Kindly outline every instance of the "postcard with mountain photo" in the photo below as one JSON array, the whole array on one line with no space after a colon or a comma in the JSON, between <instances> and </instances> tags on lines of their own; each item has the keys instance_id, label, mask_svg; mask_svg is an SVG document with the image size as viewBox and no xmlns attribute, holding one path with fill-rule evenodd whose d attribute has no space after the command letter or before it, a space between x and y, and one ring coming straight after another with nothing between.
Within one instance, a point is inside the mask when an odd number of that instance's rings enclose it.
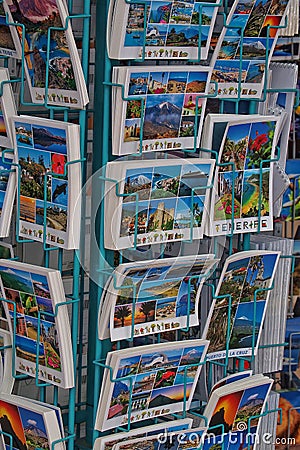
<instances>
[{"instance_id":1,"label":"postcard with mountain photo","mask_svg":"<svg viewBox=\"0 0 300 450\"><path fill-rule=\"evenodd\" d=\"M240 355L248 356L255 355L258 347L271 287L275 275L280 253L275 251L264 251L245 251L227 258L216 291L216 297L212 304L205 329L203 333L203 337L210 340L207 359L211 360Z\"/></svg>"},{"instance_id":2,"label":"postcard with mountain photo","mask_svg":"<svg viewBox=\"0 0 300 450\"><path fill-rule=\"evenodd\" d=\"M79 223L71 220L71 215L74 211L76 202L80 202L81 174L79 162L72 164L74 160L79 161L80 157L79 140L79 129L77 125L59 121L26 116L13 116L13 122L18 158L18 169L20 176L18 177L20 197L18 203L20 207L19 222L19 236L28 238L63 248L78 248L79 242Z\"/></svg>"},{"instance_id":3,"label":"postcard with mountain photo","mask_svg":"<svg viewBox=\"0 0 300 450\"><path fill-rule=\"evenodd\" d=\"M211 203L211 210L208 234L214 236L232 233L236 234L248 232L273 230L273 182L272 178L273 170L272 160L274 160L279 129L279 117L271 116L258 116L247 120L233 119L228 122L219 151L219 166L217 167Z\"/></svg>"},{"instance_id":4,"label":"postcard with mountain photo","mask_svg":"<svg viewBox=\"0 0 300 450\"><path fill-rule=\"evenodd\" d=\"M0 411L1 447L7 450L26 450L42 448L46 450L50 450L55 442L55 447L59 450L64 450L65 447L64 442L58 442L62 437L60 431L59 425L55 411L48 407L44 404L32 401L23 397L1 393L0 396Z\"/></svg>"},{"instance_id":5,"label":"postcard with mountain photo","mask_svg":"<svg viewBox=\"0 0 300 450\"><path fill-rule=\"evenodd\" d=\"M258 435L260 427L261 415L264 411L273 382L271 378L258 374L226 385L213 390L203 414L208 420L208 438L204 441L203 449L207 450L215 448L221 448L225 450L237 450L241 448L249 448L255 450L258 441L253 437ZM249 434L248 424L250 429Z\"/></svg>"},{"instance_id":6,"label":"postcard with mountain photo","mask_svg":"<svg viewBox=\"0 0 300 450\"><path fill-rule=\"evenodd\" d=\"M109 287L111 308L110 328L111 340L113 341L131 337L131 333L135 337L168 331L185 327L198 325L199 321L198 314L200 292L204 282L210 275L218 262L213 255L200 255L192 259L183 257L171 258L165 261L143 261L138 265L129 263L117 267L113 276L115 280L118 276L117 284L120 289L115 289L113 285Z\"/></svg>"},{"instance_id":7,"label":"postcard with mountain photo","mask_svg":"<svg viewBox=\"0 0 300 450\"><path fill-rule=\"evenodd\" d=\"M163 159L149 160L141 166L140 161L128 161L125 166L118 161L107 163L106 176L120 182L120 191L125 196L116 196L115 190L110 182L106 182L105 206L106 210L105 233L105 248L127 248L137 245L144 245L157 242L178 241L192 238L197 239L203 236L204 225L207 219L207 205L215 161L198 158L192 159ZM114 220L110 220L113 214Z\"/></svg>"},{"instance_id":8,"label":"postcard with mountain photo","mask_svg":"<svg viewBox=\"0 0 300 450\"><path fill-rule=\"evenodd\" d=\"M65 301L64 292L60 272L54 270L3 259L0 262L0 284L2 301L11 334L14 338L14 352L15 370L33 377L61 387L72 387L74 383L73 366L70 362L72 350L69 320L66 305L55 306ZM36 373L36 361L38 361L38 373Z\"/></svg>"},{"instance_id":9,"label":"postcard with mountain photo","mask_svg":"<svg viewBox=\"0 0 300 450\"><path fill-rule=\"evenodd\" d=\"M145 4L133 3L128 4L123 0L116 0L114 4L114 10L110 38L108 44L108 53L110 58L117 59L133 59L140 58L144 55L146 59L182 60L191 59L201 61L207 58L219 4L215 1L203 2L198 0L186 2L181 2L173 0L148 0Z\"/></svg>"},{"instance_id":10,"label":"postcard with mountain photo","mask_svg":"<svg viewBox=\"0 0 300 450\"><path fill-rule=\"evenodd\" d=\"M261 98L262 94L266 87L267 73L271 59L281 27L284 27L289 0L235 0L228 16L226 25L222 31L213 55L211 63L213 67L212 80L218 83L217 97L222 98L242 98L246 99ZM215 91L217 87L211 86L211 92Z\"/></svg>"},{"instance_id":11,"label":"postcard with mountain photo","mask_svg":"<svg viewBox=\"0 0 300 450\"><path fill-rule=\"evenodd\" d=\"M190 406L206 353L208 341L197 339L193 340L150 345L112 352L107 354L107 362L113 369L113 380L118 380L111 382L107 371L102 388L98 405L95 428L102 431L130 423L134 423L148 419L178 412L183 410L184 404L187 410Z\"/></svg>"},{"instance_id":12,"label":"postcard with mountain photo","mask_svg":"<svg viewBox=\"0 0 300 450\"><path fill-rule=\"evenodd\" d=\"M7 14L10 23L22 24L24 28L10 26L14 44L18 52L22 53L23 29L24 31L24 50L25 55L24 66L31 97L33 103L42 104L46 103L51 106L65 106L82 109L88 101L88 96L79 56L69 21L64 29L68 13L62 0L47 0L43 2L23 0L3 0L4 10ZM47 54L49 50L49 61L47 61Z\"/></svg>"},{"instance_id":13,"label":"postcard with mountain photo","mask_svg":"<svg viewBox=\"0 0 300 450\"><path fill-rule=\"evenodd\" d=\"M117 111L112 111L114 127L113 133L119 137L113 140L113 154L120 155L142 152L194 148L199 144L206 104L206 100L211 74L211 68L203 66L187 66L183 71L182 66L151 66L151 68L137 67L114 67L115 76L125 80L124 85L126 102L121 96L121 88L113 87L116 92L116 103L122 107L121 114Z\"/></svg>"}]
</instances>

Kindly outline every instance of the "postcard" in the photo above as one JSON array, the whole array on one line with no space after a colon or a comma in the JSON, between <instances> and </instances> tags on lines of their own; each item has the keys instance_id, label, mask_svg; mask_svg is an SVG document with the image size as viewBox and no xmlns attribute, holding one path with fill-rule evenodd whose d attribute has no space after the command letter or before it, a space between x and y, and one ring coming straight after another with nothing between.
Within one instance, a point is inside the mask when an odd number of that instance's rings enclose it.
<instances>
[{"instance_id":1,"label":"postcard","mask_svg":"<svg viewBox=\"0 0 300 450\"><path fill-rule=\"evenodd\" d=\"M216 1L202 2L198 0L185 2L160 0L156 1L148 1L144 4L134 3L127 4L122 0L117 0L114 5L113 18L111 25L111 33L108 42L108 53L111 58L122 59L133 59L145 57L145 59L193 59L199 61L207 58L212 34L219 6Z\"/></svg>"},{"instance_id":2,"label":"postcard","mask_svg":"<svg viewBox=\"0 0 300 450\"><path fill-rule=\"evenodd\" d=\"M196 339L188 341L157 344L116 351L107 354L107 362L113 369L113 382L110 381L109 373L105 371L107 376L102 386L96 420L95 428L104 431L128 423L133 423L152 418L181 411L185 408L189 409L200 372L205 357L208 341Z\"/></svg>"},{"instance_id":3,"label":"postcard","mask_svg":"<svg viewBox=\"0 0 300 450\"><path fill-rule=\"evenodd\" d=\"M110 296L109 302L111 306L110 333L112 341L128 338L132 335L136 337L178 329L188 326L194 326L199 324L198 312L201 289L204 282L212 273L218 262L213 255L200 255L194 258L181 257L164 260L143 261L138 264L134 263L124 264L116 268L112 282L108 289Z\"/></svg>"},{"instance_id":4,"label":"postcard","mask_svg":"<svg viewBox=\"0 0 300 450\"><path fill-rule=\"evenodd\" d=\"M183 159L166 159L148 160L142 164L138 161L128 161L126 167L118 162L107 163L106 176L111 179L118 180L122 194L127 194L121 197L116 195L116 186L112 186L111 182L106 181L105 207L106 213L105 230L105 248L117 249L143 245L188 239L200 239L203 235L204 225L207 219L207 205L215 161L197 158L181 160ZM112 214L114 217L112 227Z\"/></svg>"},{"instance_id":5,"label":"postcard","mask_svg":"<svg viewBox=\"0 0 300 450\"><path fill-rule=\"evenodd\" d=\"M176 66L138 67L114 67L114 77L120 81L124 78L125 100L120 87L112 87L116 91L115 98L116 107L112 109L114 127L112 132L117 135L113 142L113 154L121 155L151 151L163 151L167 150L197 148L199 144L203 119L205 112L206 100L211 74L211 68L203 66ZM119 115L120 104L122 109Z\"/></svg>"},{"instance_id":6,"label":"postcard","mask_svg":"<svg viewBox=\"0 0 300 450\"><path fill-rule=\"evenodd\" d=\"M264 74L268 69L280 30L284 26L287 9L288 1L254 0L235 0L228 15L226 27L223 28L212 58L213 71L212 80L218 83L218 87L211 86L211 92L217 90L218 98L242 98L247 99L260 98L266 86L267 79Z\"/></svg>"},{"instance_id":7,"label":"postcard","mask_svg":"<svg viewBox=\"0 0 300 450\"><path fill-rule=\"evenodd\" d=\"M24 32L25 72L33 103L46 104L54 106L65 106L82 109L88 101L88 97L80 60L69 21L64 30L67 15L63 0L46 0L42 6L33 4L31 8L27 5L27 0L3 0L4 11L8 14L8 21L24 25L22 29L15 26L10 27L15 47L22 54L23 31Z\"/></svg>"},{"instance_id":8,"label":"postcard","mask_svg":"<svg viewBox=\"0 0 300 450\"><path fill-rule=\"evenodd\" d=\"M278 117L272 116L258 116L258 119L229 121L224 134L219 153L219 166L216 171L214 186L212 193L211 210L208 234L212 236L235 233L234 234L259 231L273 230L273 182L272 177L273 165L270 161L274 159L278 135Z\"/></svg>"},{"instance_id":9,"label":"postcard","mask_svg":"<svg viewBox=\"0 0 300 450\"><path fill-rule=\"evenodd\" d=\"M74 384L73 373L73 366L70 360L72 353L72 348L69 321L66 305L56 308L57 304L64 302L64 292L60 272L53 270L18 262L1 259L0 264L0 285L4 308L11 332L14 337L15 367L17 371L61 387L70 387ZM38 373L36 373L36 361L38 361Z\"/></svg>"},{"instance_id":10,"label":"postcard","mask_svg":"<svg viewBox=\"0 0 300 450\"><path fill-rule=\"evenodd\" d=\"M59 121L26 116L14 116L13 123L19 164L18 169L19 175L18 180L20 197L18 199L18 204L20 209L18 231L20 236L63 248L79 248L79 222L71 219L76 203L80 199L81 179L81 166L79 162L72 165L72 161L80 159L79 138L79 129L77 125Z\"/></svg>"},{"instance_id":11,"label":"postcard","mask_svg":"<svg viewBox=\"0 0 300 450\"><path fill-rule=\"evenodd\" d=\"M280 252L276 251L245 251L229 257L226 261L217 287L215 299L212 304L203 336L210 341L207 358L209 360L225 358L226 354L230 357L255 355L259 341L269 297L270 291L278 263Z\"/></svg>"},{"instance_id":12,"label":"postcard","mask_svg":"<svg viewBox=\"0 0 300 450\"><path fill-rule=\"evenodd\" d=\"M257 443L256 438L252 442L247 441L247 436L253 438L259 432L260 422L260 414L263 413L273 382L270 378L260 375L255 375L242 380L237 381L230 384L214 390L204 411L204 416L208 418L208 437L202 448L207 450L217 444L223 449L255 448ZM247 446L248 442L251 446Z\"/></svg>"},{"instance_id":13,"label":"postcard","mask_svg":"<svg viewBox=\"0 0 300 450\"><path fill-rule=\"evenodd\" d=\"M51 449L55 442L61 439L61 435L59 425L55 411L48 407L44 404L36 402L31 402L31 400L18 396L0 393L0 426L3 433L1 436L1 445L7 450L12 448L16 449L27 450L34 448L42 448L47 450ZM64 450L65 447L64 442L56 442L55 446L60 450Z\"/></svg>"},{"instance_id":14,"label":"postcard","mask_svg":"<svg viewBox=\"0 0 300 450\"><path fill-rule=\"evenodd\" d=\"M10 332L4 329L0 329L0 391L3 393L10 394L13 388L15 380L13 376L12 361L13 356L12 355L12 341Z\"/></svg>"},{"instance_id":15,"label":"postcard","mask_svg":"<svg viewBox=\"0 0 300 450\"><path fill-rule=\"evenodd\" d=\"M138 429L134 429L127 432L123 432L102 437L96 439L94 443L93 450L115 450L115 446L129 440L140 438L146 438L147 436L158 435L163 434L163 437L168 436L168 433L173 432L180 430L182 431L191 428L193 421L190 417L185 419L181 419L165 422L154 424L150 426L144 427L139 427Z\"/></svg>"}]
</instances>

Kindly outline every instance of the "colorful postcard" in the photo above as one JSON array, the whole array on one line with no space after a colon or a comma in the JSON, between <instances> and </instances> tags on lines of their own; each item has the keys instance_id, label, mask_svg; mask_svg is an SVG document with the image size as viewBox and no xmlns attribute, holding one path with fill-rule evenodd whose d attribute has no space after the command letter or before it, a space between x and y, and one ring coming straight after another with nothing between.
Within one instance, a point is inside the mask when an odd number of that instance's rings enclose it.
<instances>
[{"instance_id":1,"label":"colorful postcard","mask_svg":"<svg viewBox=\"0 0 300 450\"><path fill-rule=\"evenodd\" d=\"M123 432L106 436L101 437L95 440L93 450L113 450L117 444L126 443L130 440L141 438L145 438L149 436L158 435L162 436L162 440L164 440L170 435L167 433L172 433L181 430L183 433L183 430L187 430L192 427L193 420L189 418L181 419L160 423L145 427L140 427L137 429L130 430L129 432Z\"/></svg>"},{"instance_id":2,"label":"colorful postcard","mask_svg":"<svg viewBox=\"0 0 300 450\"><path fill-rule=\"evenodd\" d=\"M1 445L7 450L11 449L18 450L29 450L42 448L47 450L51 449L55 440L61 439L59 427L54 410L44 404L40 404L36 402L31 402L24 398L12 395L1 394L0 401L0 427L3 434L1 434ZM64 443L57 443L59 450L64 450Z\"/></svg>"},{"instance_id":3,"label":"colorful postcard","mask_svg":"<svg viewBox=\"0 0 300 450\"><path fill-rule=\"evenodd\" d=\"M16 370L31 376L39 378L62 387L71 383L66 365L68 361L64 360L66 352L70 351L71 345L69 332L64 333L65 340L63 339L61 326L63 321L65 327L69 326L65 310L60 307L57 314L56 309L56 304L64 300L61 298L57 299L53 293L53 289L57 289L53 283L53 274L58 287L59 285L59 272L52 270L49 277L46 270L29 265L5 260L1 260L0 273L1 294L4 307L10 328L14 336ZM36 361L38 361L38 373L36 376Z\"/></svg>"},{"instance_id":4,"label":"colorful postcard","mask_svg":"<svg viewBox=\"0 0 300 450\"><path fill-rule=\"evenodd\" d=\"M126 102L121 96L121 91L119 87L115 87L116 93L116 103L122 105L121 121L120 125L117 119L117 109L113 112L114 132L116 136L113 147L113 154L119 155L142 152L194 148L198 147L205 112L206 100L211 74L211 68L202 66L187 66L184 71L181 66L153 66L149 68L126 68L114 67L115 76L119 79L125 77L125 94ZM120 126L122 130L120 135Z\"/></svg>"},{"instance_id":5,"label":"colorful postcard","mask_svg":"<svg viewBox=\"0 0 300 450\"><path fill-rule=\"evenodd\" d=\"M19 117L14 120L15 136L18 154L19 170L19 189L20 195L18 202L20 207L19 226L19 236L24 237L64 248L77 248L79 231L72 225L72 234L71 232L70 215L80 191L80 164L69 164L74 159L78 159L75 154L79 155L79 145L73 141L78 132L77 126L62 122L42 120L34 118Z\"/></svg>"},{"instance_id":6,"label":"colorful postcard","mask_svg":"<svg viewBox=\"0 0 300 450\"><path fill-rule=\"evenodd\" d=\"M103 385L98 406L95 428L102 431L129 423L133 423L167 414L182 411L185 405L188 410L206 353L208 341L198 340L187 341L132 348L131 350L111 352L108 356L108 362L114 369L113 378L115 382L110 382L109 375Z\"/></svg>"},{"instance_id":7,"label":"colorful postcard","mask_svg":"<svg viewBox=\"0 0 300 450\"><path fill-rule=\"evenodd\" d=\"M276 433L277 441L276 450L286 450L286 442L291 442L290 448L295 449L299 448L300 442L300 390L291 390L287 391L280 392L280 396L279 403L280 412L278 412L278 419Z\"/></svg>"},{"instance_id":8,"label":"colorful postcard","mask_svg":"<svg viewBox=\"0 0 300 450\"><path fill-rule=\"evenodd\" d=\"M284 27L288 1L268 0L255 0L251 1L235 0L228 18L226 27L223 28L212 59L213 71L212 80L218 83L217 96L221 98L260 98L266 86L265 72L269 65L281 27ZM217 88L212 85L210 90L214 92Z\"/></svg>"},{"instance_id":9,"label":"colorful postcard","mask_svg":"<svg viewBox=\"0 0 300 450\"><path fill-rule=\"evenodd\" d=\"M44 104L45 100L49 104L55 106L68 106L78 108L83 108L87 101L87 97L83 74L73 35L69 25L64 31L66 16L65 8L61 0L46 0L42 7L35 5L28 7L26 0L3 0L4 11L8 14L9 22L21 23L24 28L10 26L15 47L22 53L22 41L24 32L25 71L33 103ZM49 50L49 62L47 59Z\"/></svg>"},{"instance_id":10,"label":"colorful postcard","mask_svg":"<svg viewBox=\"0 0 300 450\"><path fill-rule=\"evenodd\" d=\"M158 265L157 261L149 262L144 269L142 263L137 266L133 264L127 264L118 267L112 276L114 281L119 273L116 290L114 286L115 280L109 288L111 308L110 331L112 341L128 338L132 335L136 337L178 329L185 327L198 325L199 321L198 314L198 306L201 289L204 281L210 276L218 261L211 255L197 257L193 261L182 258L162 260Z\"/></svg>"},{"instance_id":11,"label":"colorful postcard","mask_svg":"<svg viewBox=\"0 0 300 450\"><path fill-rule=\"evenodd\" d=\"M144 245L169 241L177 241L185 239L197 239L203 236L203 227L207 218L207 203L210 190L214 160L195 158L182 160L149 160L142 167L139 161L128 162L125 167L116 162L108 163L107 168L107 176L121 181L121 191L124 196L117 197L113 189L106 185L108 190L105 199L106 215L105 236L107 248L127 248L135 245ZM109 224L112 213L116 219L113 228Z\"/></svg>"},{"instance_id":12,"label":"colorful postcard","mask_svg":"<svg viewBox=\"0 0 300 450\"><path fill-rule=\"evenodd\" d=\"M206 327L203 334L210 342L207 358L211 360L223 358L227 355L231 357L238 356L248 356L256 353L262 328L269 295L279 258L279 252L259 251L250 251L240 253L227 258L217 289L215 299L211 307Z\"/></svg>"},{"instance_id":13,"label":"colorful postcard","mask_svg":"<svg viewBox=\"0 0 300 450\"><path fill-rule=\"evenodd\" d=\"M203 2L198 0L185 2L173 0L150 0L143 4L135 3L125 4L121 1L115 2L110 45L108 49L110 57L118 59L132 59L144 57L148 59L194 59L198 61L207 58L212 32L214 26L219 5L215 1ZM122 21L117 19L122 16Z\"/></svg>"},{"instance_id":14,"label":"colorful postcard","mask_svg":"<svg viewBox=\"0 0 300 450\"><path fill-rule=\"evenodd\" d=\"M2 2L0 5L0 55L3 56L15 57L18 58L19 56L16 49L11 33L6 17L6 15Z\"/></svg>"},{"instance_id":15,"label":"colorful postcard","mask_svg":"<svg viewBox=\"0 0 300 450\"><path fill-rule=\"evenodd\" d=\"M250 448L251 450L255 449L258 441L257 436L260 424L260 416L264 411L265 407L273 381L272 379L260 375L255 376L251 376L244 380L240 380L226 386L214 390L205 409L204 414L208 419L208 428L207 437L202 448L206 450L211 449L217 449L234 450Z\"/></svg>"},{"instance_id":16,"label":"colorful postcard","mask_svg":"<svg viewBox=\"0 0 300 450\"><path fill-rule=\"evenodd\" d=\"M214 189L212 194L211 219L208 234L212 236L232 233L236 234L249 232L273 230L273 219L272 215L273 207L272 172L273 167L271 161L274 157L278 128L278 119L270 116L260 116L261 120L255 119L246 122L236 121L236 123L232 121L228 122L220 149L219 156L219 165L215 179Z\"/></svg>"}]
</instances>

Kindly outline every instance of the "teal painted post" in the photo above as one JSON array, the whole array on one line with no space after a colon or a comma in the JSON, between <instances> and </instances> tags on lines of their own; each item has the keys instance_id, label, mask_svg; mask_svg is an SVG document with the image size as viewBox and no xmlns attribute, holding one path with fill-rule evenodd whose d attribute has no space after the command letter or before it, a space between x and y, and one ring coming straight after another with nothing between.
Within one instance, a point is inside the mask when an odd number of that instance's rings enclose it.
<instances>
[{"instance_id":1,"label":"teal painted post","mask_svg":"<svg viewBox=\"0 0 300 450\"><path fill-rule=\"evenodd\" d=\"M91 233L95 233L98 239L98 246L91 245L90 266L91 276L89 300L88 356L87 381L87 426L86 433L88 445L92 445L97 435L94 426L101 384L101 369L99 365L94 364L94 361L102 358L109 349L109 344L98 340L97 320L94 320L97 316L104 278L104 274L101 271L105 266L106 259L111 252L107 252L104 247L103 237L104 212L102 204L99 208L99 202L103 185L100 181L97 175L97 171L103 167L109 159L110 149L109 135L110 125L110 89L103 86L103 82L110 81L111 75L111 64L108 58L106 50L106 30L107 20L108 0L105 0L101 2L97 2L96 17L96 47L95 70L95 98L94 129L93 174L92 186L91 227Z\"/></svg>"}]
</instances>

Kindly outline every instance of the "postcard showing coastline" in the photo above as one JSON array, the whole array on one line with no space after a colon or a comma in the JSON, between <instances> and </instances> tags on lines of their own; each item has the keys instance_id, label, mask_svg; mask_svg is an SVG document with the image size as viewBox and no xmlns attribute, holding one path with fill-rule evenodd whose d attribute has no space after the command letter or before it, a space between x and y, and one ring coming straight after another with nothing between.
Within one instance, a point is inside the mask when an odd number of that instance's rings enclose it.
<instances>
[{"instance_id":1,"label":"postcard showing coastline","mask_svg":"<svg viewBox=\"0 0 300 450\"><path fill-rule=\"evenodd\" d=\"M256 353L262 328L270 291L278 263L280 252L270 251L249 251L230 256L226 261L216 291L216 297L212 304L203 337L210 340L207 358L208 360L221 359L227 355L231 357L238 356L248 356Z\"/></svg>"},{"instance_id":2,"label":"postcard showing coastline","mask_svg":"<svg viewBox=\"0 0 300 450\"><path fill-rule=\"evenodd\" d=\"M129 439L144 438L154 435L158 435L163 434L164 436L168 436L168 433L190 429L194 420L190 418L181 419L165 422L160 423L145 427L141 427L128 431L101 437L95 440L93 450L115 450L115 446L124 442L128 442Z\"/></svg>"},{"instance_id":3,"label":"postcard showing coastline","mask_svg":"<svg viewBox=\"0 0 300 450\"><path fill-rule=\"evenodd\" d=\"M143 245L171 241L178 241L186 239L199 239L203 237L204 225L207 219L207 207L213 170L215 161L196 158L192 159L154 160L143 161L142 167L140 161L130 161L125 165L111 162L107 166L107 175L116 180L120 180L121 192L128 195L118 198L115 193L115 187L110 184L106 183L107 193L105 200L106 215L105 234L105 245L109 248L128 248L136 245ZM109 220L114 214L114 222Z\"/></svg>"},{"instance_id":4,"label":"postcard showing coastline","mask_svg":"<svg viewBox=\"0 0 300 450\"><path fill-rule=\"evenodd\" d=\"M15 365L17 371L62 387L71 386L73 381L68 366L68 360L63 360L71 349L71 343L67 331L61 331L62 320L65 328L69 327L68 317L62 307L58 308L58 319L55 315L55 304L64 300L55 298L52 292L56 289L46 271L31 265L3 260L0 260L0 277L1 295L3 299L3 304L10 328L14 336L15 354ZM57 277L58 272L51 270L51 275ZM38 372L36 376L36 360L38 360Z\"/></svg>"},{"instance_id":5,"label":"postcard showing coastline","mask_svg":"<svg viewBox=\"0 0 300 450\"><path fill-rule=\"evenodd\" d=\"M110 382L109 373L105 382L102 386L103 394L98 406L95 428L102 431L129 423L135 423L147 419L182 411L185 403L187 411L190 405L206 353L208 341L198 339L189 341L178 342L133 348L125 351L120 350L107 355L109 363L113 369L113 379L118 381Z\"/></svg>"},{"instance_id":6,"label":"postcard showing coastline","mask_svg":"<svg viewBox=\"0 0 300 450\"><path fill-rule=\"evenodd\" d=\"M258 116L258 119L251 119L251 121L232 121L228 122L219 153L219 166L216 171L214 188L212 193L211 210L208 234L214 236L234 233L234 234L273 230L273 165L270 161L274 158L276 147L278 131L278 117L270 116Z\"/></svg>"},{"instance_id":7,"label":"postcard showing coastline","mask_svg":"<svg viewBox=\"0 0 300 450\"><path fill-rule=\"evenodd\" d=\"M211 0L207 2L195 1L189 1L162 0L148 1L143 4L133 3L128 4L123 0L118 0L115 4L115 13L110 42L109 57L119 59L132 59L144 57L148 59L193 59L199 62L207 58L212 34L218 10L217 1Z\"/></svg>"},{"instance_id":8,"label":"postcard showing coastline","mask_svg":"<svg viewBox=\"0 0 300 450\"><path fill-rule=\"evenodd\" d=\"M119 136L118 147L113 150L113 154L125 155L126 154L151 151L178 150L182 149L197 148L199 144L206 104L206 100L211 74L211 68L196 66L160 66L152 68L131 68L126 70L125 97L132 99L128 101L122 100L121 89L117 87L116 104L122 106L121 127L122 131L120 135L120 125L116 130ZM113 111L113 118L117 114ZM140 142L142 136L142 149Z\"/></svg>"},{"instance_id":9,"label":"postcard showing coastline","mask_svg":"<svg viewBox=\"0 0 300 450\"><path fill-rule=\"evenodd\" d=\"M212 63L214 67L212 78L218 85L217 97L228 98L260 98L265 87L265 73L268 69L270 60L280 31L279 27L284 26L288 0L236 0L233 5L227 21L227 27L223 29L212 59Z\"/></svg>"},{"instance_id":10,"label":"postcard showing coastline","mask_svg":"<svg viewBox=\"0 0 300 450\"><path fill-rule=\"evenodd\" d=\"M35 118L15 117L13 123L16 139L19 167L18 166L19 175L18 179L20 196L18 200L20 205L19 226L19 236L65 248L76 248L78 244L76 236L76 228L70 223L71 203L74 204L80 189L80 173L77 164L66 165L71 161L79 158L79 143L74 142L72 135L74 130L74 138L76 138L78 130L77 125L69 124L64 122L43 120ZM75 172L78 176L74 176Z\"/></svg>"},{"instance_id":11,"label":"postcard showing coastline","mask_svg":"<svg viewBox=\"0 0 300 450\"><path fill-rule=\"evenodd\" d=\"M1 448L8 450L29 450L41 448L47 450L51 450L55 440L61 439L61 436L58 423L56 419L54 411L47 407L18 396L12 395L7 395L0 393L0 424L1 430L4 434L1 433ZM65 447L64 443L60 442L54 446L59 450L64 450Z\"/></svg>"},{"instance_id":12,"label":"postcard showing coastline","mask_svg":"<svg viewBox=\"0 0 300 450\"><path fill-rule=\"evenodd\" d=\"M182 328L188 326L195 326L199 324L198 310L200 293L203 283L210 275L218 262L213 255L196 257L194 262L183 257L183 262L178 257L176 261L161 260L159 264L149 262L148 267L140 265L126 269L124 264L124 271L118 284L119 289L113 289L110 300L111 306L110 331L112 341L128 338L133 334L134 337L143 336Z\"/></svg>"},{"instance_id":13,"label":"postcard showing coastline","mask_svg":"<svg viewBox=\"0 0 300 450\"><path fill-rule=\"evenodd\" d=\"M236 382L223 388L220 388L214 391L203 414L209 419L208 426L208 433L209 439L206 440L202 448L206 450L217 448L228 450L236 450L248 448L254 450L257 443L254 438L255 434L259 432L260 420L260 415L264 412L271 387L273 383L272 379L262 376L253 376L244 381ZM250 430L248 430L248 422L250 426Z\"/></svg>"},{"instance_id":14,"label":"postcard showing coastline","mask_svg":"<svg viewBox=\"0 0 300 450\"><path fill-rule=\"evenodd\" d=\"M66 17L66 12L62 0L46 0L42 2L35 0L3 0L4 11L8 14L9 22L23 24L25 34L24 38L25 72L33 103L47 104L57 106L67 106L75 108L83 108L86 103L86 90L80 62L72 32L69 24L67 30L63 30ZM10 26L11 31L15 46L22 55L22 27ZM49 61L47 61L47 53L49 49Z\"/></svg>"}]
</instances>

